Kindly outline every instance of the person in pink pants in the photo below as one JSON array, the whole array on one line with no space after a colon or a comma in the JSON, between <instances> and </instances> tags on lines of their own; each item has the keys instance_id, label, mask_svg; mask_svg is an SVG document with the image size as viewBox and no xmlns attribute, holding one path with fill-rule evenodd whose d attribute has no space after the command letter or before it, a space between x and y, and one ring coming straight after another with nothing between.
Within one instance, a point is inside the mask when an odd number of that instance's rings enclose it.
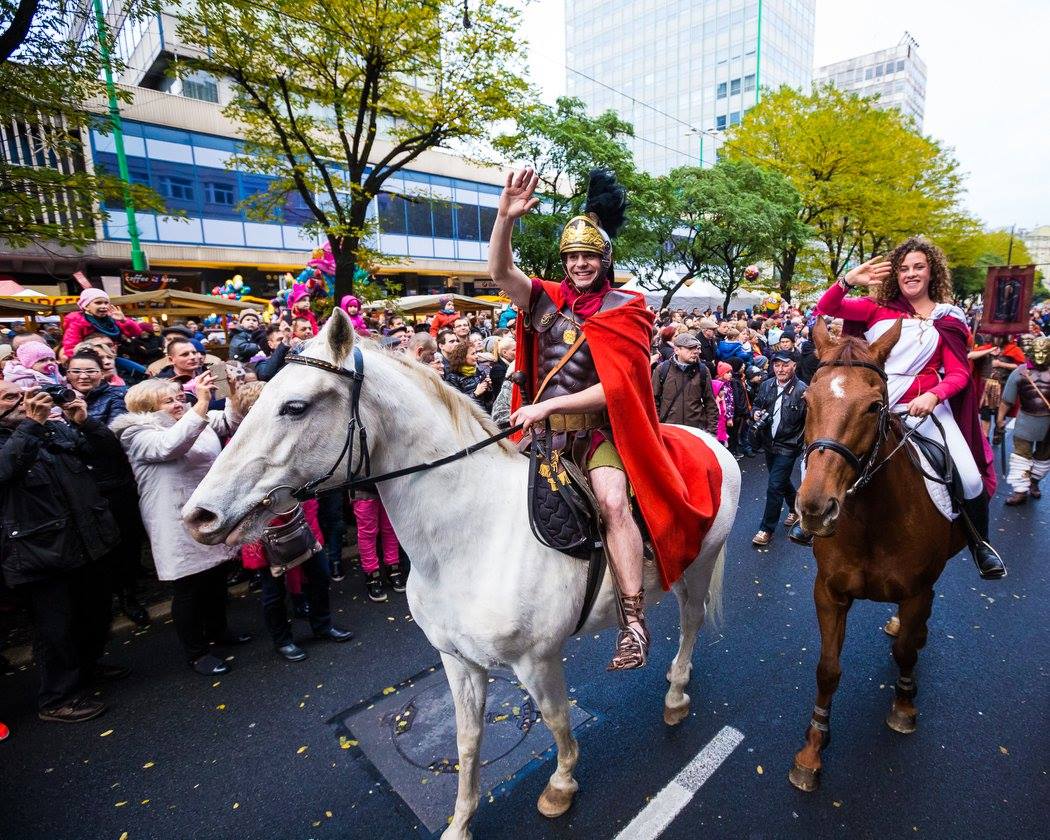
<instances>
[{"instance_id":1,"label":"person in pink pants","mask_svg":"<svg viewBox=\"0 0 1050 840\"><path fill-rule=\"evenodd\" d=\"M405 592L405 577L399 564L399 542L378 494L358 490L352 506L357 524L358 546L362 569L366 576L366 590L369 599L375 602L383 602L387 600L377 547L377 539L381 540L383 561L391 587L396 592Z\"/></svg>"}]
</instances>

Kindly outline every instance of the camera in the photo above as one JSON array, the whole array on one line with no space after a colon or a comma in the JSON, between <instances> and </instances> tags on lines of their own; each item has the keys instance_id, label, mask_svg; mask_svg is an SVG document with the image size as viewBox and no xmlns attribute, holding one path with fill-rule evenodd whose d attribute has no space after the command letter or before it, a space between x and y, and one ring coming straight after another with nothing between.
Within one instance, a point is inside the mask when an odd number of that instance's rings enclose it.
<instances>
[{"instance_id":1,"label":"camera","mask_svg":"<svg viewBox=\"0 0 1050 840\"><path fill-rule=\"evenodd\" d=\"M63 406L77 399L77 393L72 389L60 384L54 384L52 385L46 385L41 388L41 391L49 395L57 406Z\"/></svg>"}]
</instances>

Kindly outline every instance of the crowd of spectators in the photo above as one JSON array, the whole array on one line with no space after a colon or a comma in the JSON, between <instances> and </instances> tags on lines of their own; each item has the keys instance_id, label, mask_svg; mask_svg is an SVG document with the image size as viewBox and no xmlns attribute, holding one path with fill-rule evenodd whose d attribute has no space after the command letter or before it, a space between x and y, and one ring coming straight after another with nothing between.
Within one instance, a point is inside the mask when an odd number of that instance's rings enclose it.
<instances>
[{"instance_id":1,"label":"crowd of spectators","mask_svg":"<svg viewBox=\"0 0 1050 840\"><path fill-rule=\"evenodd\" d=\"M314 636L340 643L353 635L330 622L329 585L346 577L342 553L347 521L355 522L364 591L376 603L405 588L406 559L377 494L326 493L303 507L318 548L306 563L278 578L269 574L262 546L205 546L190 539L178 514L264 387L318 329L318 320L303 295L269 318L249 308L229 327L227 360L208 353L211 339L195 320L164 324L128 319L100 289L87 289L66 321L34 332L12 331L0 343L0 566L4 586L30 613L40 680L38 708L42 720L69 722L91 719L106 709L90 692L94 680L126 677L129 669L102 656L115 606L142 627L151 620L137 593L146 573L171 587L173 625L185 660L194 671L211 676L229 670L221 650L252 638L227 624L226 603L230 580L248 574L261 595L263 621L277 654L293 663L307 657L292 636L292 618L307 620ZM767 502L755 544L768 543L785 504L793 527L791 471L801 450L804 409L801 396L818 363L809 336L813 313L789 307L769 314L723 310L655 310L650 374L659 419L705 430L740 459L763 452L769 471ZM410 325L394 311L366 310L349 295L340 302L357 332L434 370L449 386L468 396L502 428L509 427L517 312L510 306L495 315L460 313L449 296L435 315ZM986 418L995 415L997 384L1025 360L1011 341L979 339L971 356L985 386ZM1050 305L1032 310L1032 331L1050 333ZM843 331L842 322L830 323L833 336Z\"/></svg>"}]
</instances>

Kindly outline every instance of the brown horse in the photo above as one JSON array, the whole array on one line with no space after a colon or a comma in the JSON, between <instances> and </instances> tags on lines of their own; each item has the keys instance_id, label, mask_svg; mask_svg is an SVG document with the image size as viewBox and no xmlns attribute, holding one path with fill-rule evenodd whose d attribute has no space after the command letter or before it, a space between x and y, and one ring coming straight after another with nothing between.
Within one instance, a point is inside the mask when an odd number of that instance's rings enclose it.
<instances>
[{"instance_id":1,"label":"brown horse","mask_svg":"<svg viewBox=\"0 0 1050 840\"><path fill-rule=\"evenodd\" d=\"M821 637L816 703L803 748L796 755L789 781L803 791L814 791L819 783L822 749L829 743L831 701L841 675L840 657L848 612L855 598L897 603L901 627L891 649L900 673L887 725L895 731L906 735L916 730L915 684L913 674L920 648L924 647L936 582L949 559L966 545L963 527L946 519L932 504L921 473L900 444L907 430L889 411L883 364L902 333L900 322L870 345L858 338L832 339L820 318L812 332L820 364L806 393L807 472L797 494L797 509L805 530L815 535L814 550L817 566L814 596Z\"/></svg>"}]
</instances>

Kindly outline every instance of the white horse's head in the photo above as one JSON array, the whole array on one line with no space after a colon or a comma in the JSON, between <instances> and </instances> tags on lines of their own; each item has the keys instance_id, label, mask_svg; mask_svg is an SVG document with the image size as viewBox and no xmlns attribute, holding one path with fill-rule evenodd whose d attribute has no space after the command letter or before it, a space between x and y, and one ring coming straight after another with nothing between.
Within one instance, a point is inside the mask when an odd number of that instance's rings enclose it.
<instances>
[{"instance_id":1,"label":"white horse's head","mask_svg":"<svg viewBox=\"0 0 1050 840\"><path fill-rule=\"evenodd\" d=\"M182 517L191 535L200 542L214 544L224 541L234 544L256 538L274 514L262 502L273 488L285 486L296 488L324 474L339 457L345 438L350 409L350 382L343 376L307 365L289 364L269 382L234 436L183 508ZM301 354L342 368L353 350L355 334L346 315L337 308L318 336L308 342ZM345 479L345 461L336 475Z\"/></svg>"},{"instance_id":2,"label":"white horse's head","mask_svg":"<svg viewBox=\"0 0 1050 840\"><path fill-rule=\"evenodd\" d=\"M335 466L332 477L319 487L323 490L348 478L346 458L340 459L350 422L352 382L336 373L302 364L288 364L266 385L255 405L181 511L188 531L198 542L236 544L256 539L275 513L262 503L275 488L297 488L322 477ZM365 364L358 413L367 432L373 475L406 465L405 458L415 462L432 460L497 431L489 418L468 398L445 385L430 368L381 350L368 340L360 344ZM347 316L337 308L319 335L308 343L301 354L346 369L357 339ZM360 468L361 447L355 434L353 468ZM498 447L513 454L513 446Z\"/></svg>"}]
</instances>

